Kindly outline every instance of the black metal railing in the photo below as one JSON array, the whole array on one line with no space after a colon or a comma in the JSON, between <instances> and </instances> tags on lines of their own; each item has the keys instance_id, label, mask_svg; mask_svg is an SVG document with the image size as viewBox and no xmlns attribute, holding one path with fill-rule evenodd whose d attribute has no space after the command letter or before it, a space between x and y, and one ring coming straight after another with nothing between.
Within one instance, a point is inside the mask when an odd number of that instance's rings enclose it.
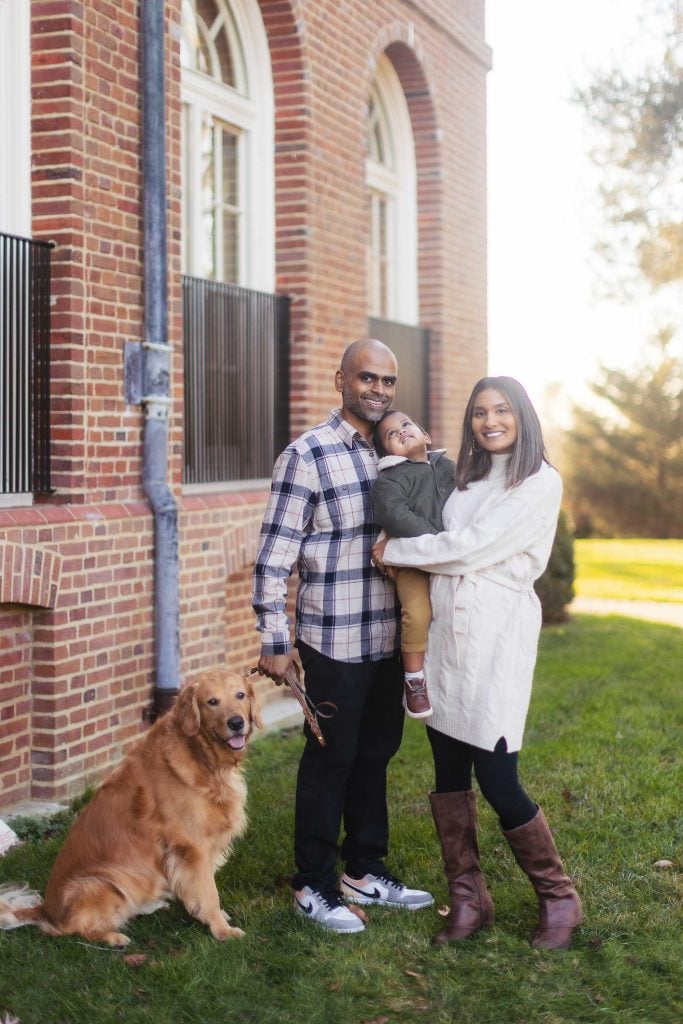
<instances>
[{"instance_id":1,"label":"black metal railing","mask_svg":"<svg viewBox=\"0 0 683 1024\"><path fill-rule=\"evenodd\" d=\"M429 379L428 374L430 333L428 328L413 326L373 317L368 319L368 332L370 336L382 341L391 348L397 359L399 371L394 407L404 412L426 429L430 429L429 416Z\"/></svg>"},{"instance_id":2,"label":"black metal railing","mask_svg":"<svg viewBox=\"0 0 683 1024\"><path fill-rule=\"evenodd\" d=\"M274 459L289 441L289 298L255 291L234 285L183 277L183 296L185 379L185 439L184 482L189 484L236 481L271 477Z\"/></svg>"},{"instance_id":3,"label":"black metal railing","mask_svg":"<svg viewBox=\"0 0 683 1024\"><path fill-rule=\"evenodd\" d=\"M50 366L50 244L0 233L0 494L36 494L50 491Z\"/></svg>"}]
</instances>

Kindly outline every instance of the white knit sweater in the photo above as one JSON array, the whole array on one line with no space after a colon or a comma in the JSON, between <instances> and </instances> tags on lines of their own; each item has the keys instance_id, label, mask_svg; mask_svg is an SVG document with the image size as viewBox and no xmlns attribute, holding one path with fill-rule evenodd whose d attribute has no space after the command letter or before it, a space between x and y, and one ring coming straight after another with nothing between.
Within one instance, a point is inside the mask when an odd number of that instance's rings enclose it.
<instances>
[{"instance_id":1,"label":"white knit sweater","mask_svg":"<svg viewBox=\"0 0 683 1024\"><path fill-rule=\"evenodd\" d=\"M492 750L501 737L505 737L510 753L521 748L531 689L541 622L540 603L532 585L545 569L553 543L562 492L560 476L545 462L538 472L510 490L505 488L506 455L493 456L489 477L471 484L466 491L454 491L443 508L444 533L388 541L385 552L386 564L419 567L431 573L432 617L425 669L434 714L428 724L439 731L483 749Z\"/></svg>"}]
</instances>

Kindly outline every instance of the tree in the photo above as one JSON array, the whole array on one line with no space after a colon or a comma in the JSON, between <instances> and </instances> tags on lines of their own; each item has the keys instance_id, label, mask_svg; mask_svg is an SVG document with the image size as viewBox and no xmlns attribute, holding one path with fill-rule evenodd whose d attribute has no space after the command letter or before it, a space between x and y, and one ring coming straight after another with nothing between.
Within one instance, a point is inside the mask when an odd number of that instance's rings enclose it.
<instances>
[{"instance_id":1,"label":"tree","mask_svg":"<svg viewBox=\"0 0 683 1024\"><path fill-rule=\"evenodd\" d=\"M600 366L600 378L590 386L598 401L596 409L573 404L573 427L565 435L562 458L566 497L575 524L581 524L584 536L588 532L586 524L606 536L683 537L683 364L672 352L672 331L662 331L641 364L630 371Z\"/></svg>"},{"instance_id":2,"label":"tree","mask_svg":"<svg viewBox=\"0 0 683 1024\"><path fill-rule=\"evenodd\" d=\"M574 557L574 539L568 527L565 512L561 511L548 565L545 571L535 584L535 589L541 603L543 624L555 624L565 621L568 617L566 609L573 599L574 595L575 564Z\"/></svg>"},{"instance_id":3,"label":"tree","mask_svg":"<svg viewBox=\"0 0 683 1024\"><path fill-rule=\"evenodd\" d=\"M683 69L681 65L683 13L681 0L651 0L644 5L643 34L654 34L658 53L647 65L629 75L619 69L595 73L588 87L575 91L574 100L582 106L599 139L591 155L602 174L601 195L607 230L597 249L608 264L619 268L617 275L623 285L625 277L643 281L654 290L683 278L683 150L681 136L683 129Z\"/></svg>"}]
</instances>

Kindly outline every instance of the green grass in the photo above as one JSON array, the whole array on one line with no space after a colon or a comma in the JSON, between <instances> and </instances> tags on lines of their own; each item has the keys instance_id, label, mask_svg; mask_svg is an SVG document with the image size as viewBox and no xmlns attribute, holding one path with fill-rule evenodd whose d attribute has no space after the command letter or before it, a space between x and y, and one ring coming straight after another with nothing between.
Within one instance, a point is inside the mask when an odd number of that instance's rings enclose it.
<instances>
[{"instance_id":1,"label":"green grass","mask_svg":"<svg viewBox=\"0 0 683 1024\"><path fill-rule=\"evenodd\" d=\"M679 1024L683 1016L683 959L681 955L681 707L680 694L681 632L675 628L627 619L578 616L569 624L544 630L521 770L527 788L543 807L584 902L585 920L569 952L532 951L527 941L535 922L535 902L530 886L513 861L489 808L480 806L482 863L496 904L496 925L466 943L436 950L429 941L442 922L434 908L413 914L375 908L365 933L341 938L321 931L292 913L287 878L292 870L292 802L301 738L295 734L266 737L249 754L250 829L217 877L224 904L247 935L244 940L219 944L178 905L130 923L131 952L147 956L142 966L130 966L121 952L98 948L74 938L52 939L31 928L0 934L0 1021L9 1012L26 1024L198 1024L358 1024L362 1022L456 1024ZM391 765L392 869L412 882L431 888L439 905L447 896L426 795L433 781L428 746L422 723L409 721L403 746ZM42 891L61 839L55 837L14 849L0 860L0 880L24 880ZM653 864L664 858L674 867L659 871Z\"/></svg>"},{"instance_id":2,"label":"green grass","mask_svg":"<svg viewBox=\"0 0 683 1024\"><path fill-rule=\"evenodd\" d=\"M583 597L666 602L683 602L683 540L661 540L639 539L611 540L587 539L575 541L576 579L575 589L578 595Z\"/></svg>"}]
</instances>

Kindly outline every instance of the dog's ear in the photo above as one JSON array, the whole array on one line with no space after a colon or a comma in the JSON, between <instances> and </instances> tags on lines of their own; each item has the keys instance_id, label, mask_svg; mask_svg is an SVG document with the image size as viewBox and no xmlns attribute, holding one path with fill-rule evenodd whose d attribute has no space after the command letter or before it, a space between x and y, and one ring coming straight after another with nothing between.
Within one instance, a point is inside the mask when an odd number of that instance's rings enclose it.
<instances>
[{"instance_id":1,"label":"dog's ear","mask_svg":"<svg viewBox=\"0 0 683 1024\"><path fill-rule=\"evenodd\" d=\"M194 736L199 730L201 722L197 697L197 688L195 684L188 684L180 692L176 700L174 707L174 712L182 730L186 736Z\"/></svg>"},{"instance_id":2,"label":"dog's ear","mask_svg":"<svg viewBox=\"0 0 683 1024\"><path fill-rule=\"evenodd\" d=\"M260 703L254 689L252 681L246 676L247 691L249 696L249 714L250 724L262 730L264 726L260 711Z\"/></svg>"}]
</instances>

